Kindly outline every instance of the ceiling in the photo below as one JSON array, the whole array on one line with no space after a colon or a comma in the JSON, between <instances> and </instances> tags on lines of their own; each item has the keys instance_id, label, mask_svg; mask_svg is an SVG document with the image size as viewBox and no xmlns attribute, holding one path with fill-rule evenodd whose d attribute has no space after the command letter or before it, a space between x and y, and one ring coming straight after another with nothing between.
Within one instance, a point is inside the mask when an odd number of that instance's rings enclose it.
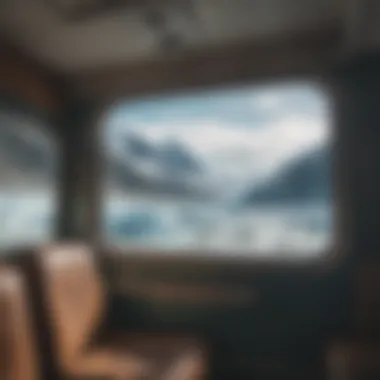
<instances>
[{"instance_id":1,"label":"ceiling","mask_svg":"<svg viewBox=\"0 0 380 380\"><path fill-rule=\"evenodd\" d=\"M165 28L156 28L147 23L147 14L153 9L148 5L123 6L82 20L67 20L47 4L54 0L1 0L0 5L0 25L2 33L14 44L49 66L64 73L72 73L136 61L156 59L169 54L179 54L183 51L188 51L213 46L227 45L239 41L261 40L268 37L279 36L313 30L323 30L344 20L342 0L191 0L191 12L186 12L178 5L180 0L155 1L155 7L166 20Z\"/></svg>"}]
</instances>

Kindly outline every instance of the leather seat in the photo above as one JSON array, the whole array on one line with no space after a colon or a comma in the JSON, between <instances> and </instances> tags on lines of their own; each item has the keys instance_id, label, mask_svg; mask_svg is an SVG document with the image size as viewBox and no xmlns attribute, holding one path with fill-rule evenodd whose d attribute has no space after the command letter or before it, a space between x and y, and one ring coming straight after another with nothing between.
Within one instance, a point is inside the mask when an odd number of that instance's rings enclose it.
<instances>
[{"instance_id":1,"label":"leather seat","mask_svg":"<svg viewBox=\"0 0 380 380\"><path fill-rule=\"evenodd\" d=\"M87 380L98 379L117 380L131 379L190 380L199 380L204 377L206 365L205 352L202 343L193 337L165 334L128 334L110 331L103 324L105 317L107 296L91 250L87 246L66 244L43 248L35 257L35 261L45 313L51 330L52 348L59 376L64 379Z\"/></svg>"},{"instance_id":2,"label":"leather seat","mask_svg":"<svg viewBox=\"0 0 380 380\"><path fill-rule=\"evenodd\" d=\"M25 283L21 273L15 269L2 265L0 268L0 380L35 380L39 379L37 356L30 311L25 287Z\"/></svg>"}]
</instances>

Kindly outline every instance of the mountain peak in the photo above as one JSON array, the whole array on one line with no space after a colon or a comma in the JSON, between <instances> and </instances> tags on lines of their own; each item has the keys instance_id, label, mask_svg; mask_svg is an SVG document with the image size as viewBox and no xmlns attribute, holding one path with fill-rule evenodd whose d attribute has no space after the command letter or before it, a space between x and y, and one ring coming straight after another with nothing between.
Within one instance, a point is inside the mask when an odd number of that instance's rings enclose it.
<instances>
[{"instance_id":1,"label":"mountain peak","mask_svg":"<svg viewBox=\"0 0 380 380\"><path fill-rule=\"evenodd\" d=\"M330 187L331 181L330 174L330 154L328 146L322 146L301 155L294 159L264 183L258 187L254 187L246 192L243 203L247 205L262 204L276 204L286 202L299 202L315 200L326 200L330 198Z\"/></svg>"}]
</instances>

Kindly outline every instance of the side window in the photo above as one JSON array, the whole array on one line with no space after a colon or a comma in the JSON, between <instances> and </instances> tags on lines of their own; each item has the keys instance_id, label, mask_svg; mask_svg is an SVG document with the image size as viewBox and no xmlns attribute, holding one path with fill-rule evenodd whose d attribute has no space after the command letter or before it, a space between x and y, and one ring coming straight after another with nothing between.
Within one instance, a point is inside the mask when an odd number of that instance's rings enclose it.
<instances>
[{"instance_id":1,"label":"side window","mask_svg":"<svg viewBox=\"0 0 380 380\"><path fill-rule=\"evenodd\" d=\"M28 114L11 111L4 107L0 111L0 248L16 247L28 244L47 241L53 238L57 206L56 198L57 152L56 142L44 121Z\"/></svg>"},{"instance_id":2,"label":"side window","mask_svg":"<svg viewBox=\"0 0 380 380\"><path fill-rule=\"evenodd\" d=\"M103 137L107 166L103 214L104 229L108 243L134 247L139 246L154 252L173 250L177 254L184 250L201 255L228 255L272 259L288 257L299 258L320 256L329 250L334 238L331 169L331 128L328 97L316 82L289 82L264 86L231 88L165 97L157 97L122 103L110 109L105 119Z\"/></svg>"}]
</instances>

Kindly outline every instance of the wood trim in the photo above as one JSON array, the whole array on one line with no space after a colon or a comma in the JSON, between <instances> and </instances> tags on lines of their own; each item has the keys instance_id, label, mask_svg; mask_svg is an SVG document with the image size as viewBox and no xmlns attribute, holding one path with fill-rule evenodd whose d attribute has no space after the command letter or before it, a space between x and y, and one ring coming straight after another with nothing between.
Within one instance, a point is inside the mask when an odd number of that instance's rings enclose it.
<instances>
[{"instance_id":1,"label":"wood trim","mask_svg":"<svg viewBox=\"0 0 380 380\"><path fill-rule=\"evenodd\" d=\"M12 46L4 42L0 42L0 92L13 97L41 109L52 112L58 112L62 107L64 98L63 91L56 75L47 68L22 53Z\"/></svg>"},{"instance_id":2,"label":"wood trim","mask_svg":"<svg viewBox=\"0 0 380 380\"><path fill-rule=\"evenodd\" d=\"M346 258L346 252L334 248L324 253L322 257L317 257L313 259L277 259L269 260L265 258L259 259L254 254L250 257L238 257L232 253L229 257L218 255L218 252L210 252L206 255L199 251L173 252L169 254L161 249L150 254L145 251L132 250L128 247L118 248L110 246L106 248L97 248L101 254L106 256L109 264L124 276L138 273L142 275L153 276L157 278L168 278L169 274L175 276L213 279L229 277L234 278L251 278L253 273L266 274L290 273L317 277L326 275L340 268L343 264L342 258ZM112 277L118 282L116 274Z\"/></svg>"},{"instance_id":3,"label":"wood trim","mask_svg":"<svg viewBox=\"0 0 380 380\"><path fill-rule=\"evenodd\" d=\"M243 287L221 285L199 284L185 284L178 282L146 281L137 280L135 281L128 281L119 285L118 290L123 296L127 295L144 299L148 299L152 302L157 302L167 304L194 306L241 306L254 305L258 300L258 296L257 291Z\"/></svg>"},{"instance_id":4,"label":"wood trim","mask_svg":"<svg viewBox=\"0 0 380 380\"><path fill-rule=\"evenodd\" d=\"M332 28L322 31L317 31L289 36L283 38L268 39L261 42L247 42L224 47L211 48L190 52L177 56L145 62L138 62L124 66L110 67L88 72L75 73L68 77L68 83L84 96L105 101L112 101L120 97L129 96L135 96L179 89L208 86L237 82L243 82L254 79L271 78L281 76L295 76L321 73L331 65L338 56L343 38L341 31L336 28Z\"/></svg>"},{"instance_id":5,"label":"wood trim","mask_svg":"<svg viewBox=\"0 0 380 380\"><path fill-rule=\"evenodd\" d=\"M77 22L90 20L96 17L101 16L109 12L119 9L128 9L128 8L145 6L151 4L161 3L161 0L99 0L96 2L89 2L77 1L77 3L72 2L72 4L69 3L69 7L60 5L59 1L55 0L45 0L46 5L61 18L70 22Z\"/></svg>"}]
</instances>

